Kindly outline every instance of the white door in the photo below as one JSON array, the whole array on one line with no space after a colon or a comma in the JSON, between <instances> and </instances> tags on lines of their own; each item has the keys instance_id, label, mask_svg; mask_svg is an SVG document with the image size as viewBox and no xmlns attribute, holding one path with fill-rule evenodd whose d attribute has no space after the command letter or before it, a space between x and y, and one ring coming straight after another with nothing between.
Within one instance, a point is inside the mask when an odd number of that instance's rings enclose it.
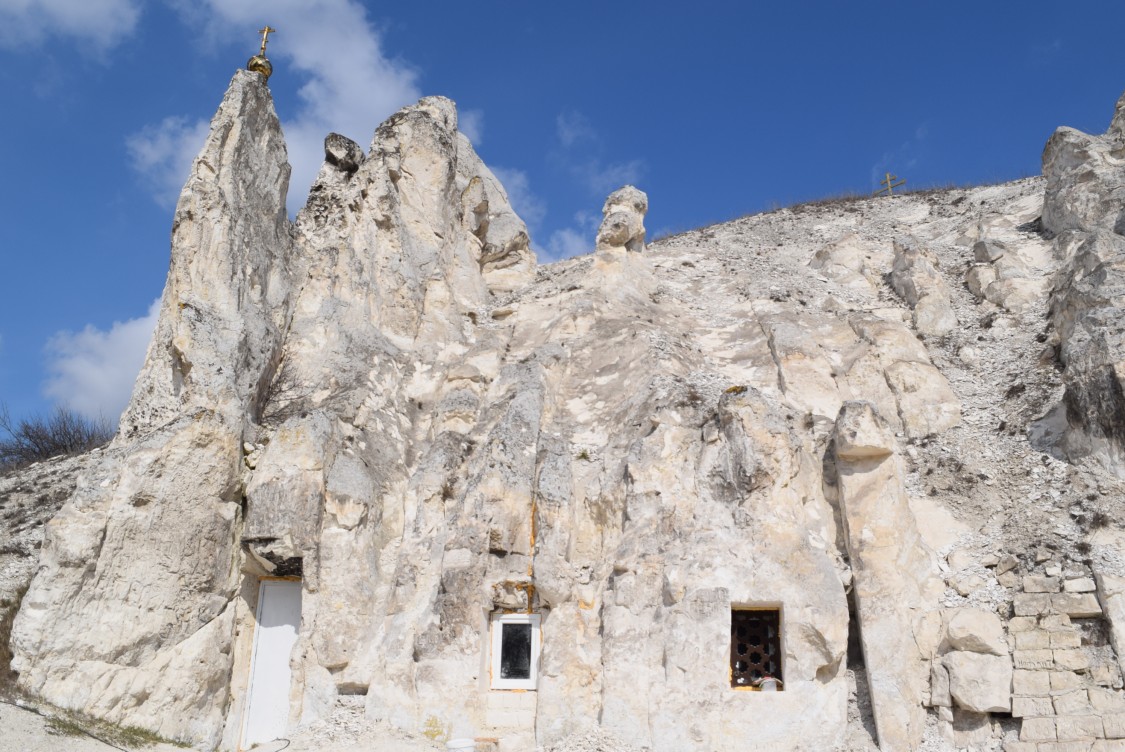
<instances>
[{"instance_id":1,"label":"white door","mask_svg":"<svg viewBox=\"0 0 1125 752\"><path fill-rule=\"evenodd\" d=\"M301 606L301 583L297 581L263 580L260 585L247 705L242 743L244 748L283 737L288 724L291 679L290 654L297 640Z\"/></svg>"}]
</instances>

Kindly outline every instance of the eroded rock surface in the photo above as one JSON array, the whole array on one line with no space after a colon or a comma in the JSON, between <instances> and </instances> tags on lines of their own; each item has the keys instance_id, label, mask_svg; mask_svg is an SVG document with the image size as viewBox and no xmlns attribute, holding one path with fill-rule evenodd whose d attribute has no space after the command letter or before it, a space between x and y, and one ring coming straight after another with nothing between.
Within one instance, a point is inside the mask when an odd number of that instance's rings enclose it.
<instances>
[{"instance_id":1,"label":"eroded rock surface","mask_svg":"<svg viewBox=\"0 0 1125 752\"><path fill-rule=\"evenodd\" d=\"M895 290L913 309L914 326L923 335L942 336L957 328L957 320L949 301L950 293L943 277L937 269L937 259L913 238L905 237L896 240L894 246L895 255L891 275L891 282Z\"/></svg>"},{"instance_id":2,"label":"eroded rock surface","mask_svg":"<svg viewBox=\"0 0 1125 752\"><path fill-rule=\"evenodd\" d=\"M626 186L610 194L603 207L603 220L597 234L596 250L603 251L616 248L623 248L632 252L643 252L645 238L644 217L648 210L648 198L646 194L632 186Z\"/></svg>"},{"instance_id":3,"label":"eroded rock surface","mask_svg":"<svg viewBox=\"0 0 1125 752\"><path fill-rule=\"evenodd\" d=\"M1057 235L1053 244L1061 266L1052 291L1050 311L1058 345L1058 359L1064 367L1066 393L1059 409L1046 420L1040 445L1072 460L1091 455L1112 473L1125 476L1125 341L1120 323L1125 317L1125 245L1122 200L1125 195L1125 176L1120 165L1125 152L1125 99L1119 101L1109 129L1102 135L1088 135L1067 127L1058 129L1047 144L1042 160L1047 183L1043 217L1043 229Z\"/></svg>"},{"instance_id":4,"label":"eroded rock surface","mask_svg":"<svg viewBox=\"0 0 1125 752\"><path fill-rule=\"evenodd\" d=\"M502 187L459 132L453 102L429 96L378 127L369 150L333 133L308 203L292 224L283 214L288 167L274 108L260 76L236 74L177 208L171 266L159 324L116 441L84 464L73 496L47 527L39 569L16 620L12 643L21 685L51 702L209 748L236 749L241 737L260 579L301 578L300 636L290 657L289 727L304 745L341 744L333 723L369 724L355 739L492 737L500 750L591 748L600 739L651 751L772 749L787 750L1026 750L1073 733L1113 742L1121 693L1123 531L1116 443L1115 257L1121 250L1100 195L1117 190L1104 169L1096 180L1057 178L1032 179L999 186L784 209L645 244L646 194L628 185L607 198L594 254L541 267ZM539 615L542 649L533 693L490 689L490 616L505 612ZM736 611L776 609L781 639L763 664L781 680L777 693L733 686ZM1054 676L1087 699L1056 703ZM1081 149L1046 161L1078 171Z\"/></svg>"}]
</instances>

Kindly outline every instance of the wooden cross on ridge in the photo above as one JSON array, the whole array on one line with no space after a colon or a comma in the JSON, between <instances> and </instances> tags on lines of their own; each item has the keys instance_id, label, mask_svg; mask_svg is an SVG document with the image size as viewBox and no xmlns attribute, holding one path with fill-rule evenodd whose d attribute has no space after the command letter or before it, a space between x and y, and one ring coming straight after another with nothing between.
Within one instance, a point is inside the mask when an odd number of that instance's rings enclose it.
<instances>
[{"instance_id":1,"label":"wooden cross on ridge","mask_svg":"<svg viewBox=\"0 0 1125 752\"><path fill-rule=\"evenodd\" d=\"M262 40L260 52L259 54L264 56L265 54L268 41L268 35L271 33L275 33L278 31L267 24L264 28L259 30L259 33L262 34Z\"/></svg>"},{"instance_id":2,"label":"wooden cross on ridge","mask_svg":"<svg viewBox=\"0 0 1125 752\"><path fill-rule=\"evenodd\" d=\"M892 175L891 173L887 172L884 179L880 183L883 187L873 193L876 196L885 192L887 196L893 194L893 188L907 184L905 179L900 180L897 176Z\"/></svg>"}]
</instances>

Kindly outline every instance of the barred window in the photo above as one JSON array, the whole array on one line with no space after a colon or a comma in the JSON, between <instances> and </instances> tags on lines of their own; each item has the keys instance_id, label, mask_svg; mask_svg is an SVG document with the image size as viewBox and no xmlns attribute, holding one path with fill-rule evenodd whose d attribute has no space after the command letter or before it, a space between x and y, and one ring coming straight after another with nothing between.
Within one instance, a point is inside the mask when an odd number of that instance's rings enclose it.
<instances>
[{"instance_id":1,"label":"barred window","mask_svg":"<svg viewBox=\"0 0 1125 752\"><path fill-rule=\"evenodd\" d=\"M783 689L780 617L780 609L731 609L730 671L732 687L769 691Z\"/></svg>"}]
</instances>

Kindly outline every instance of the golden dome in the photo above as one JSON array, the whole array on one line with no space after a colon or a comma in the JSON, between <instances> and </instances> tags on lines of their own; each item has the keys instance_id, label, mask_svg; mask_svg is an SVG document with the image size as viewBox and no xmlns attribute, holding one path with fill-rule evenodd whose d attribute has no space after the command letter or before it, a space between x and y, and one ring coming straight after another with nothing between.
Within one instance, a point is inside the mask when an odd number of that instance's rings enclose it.
<instances>
[{"instance_id":1,"label":"golden dome","mask_svg":"<svg viewBox=\"0 0 1125 752\"><path fill-rule=\"evenodd\" d=\"M247 64L247 69L261 74L268 80L273 71L272 65L265 55L269 34L276 33L276 29L267 25L262 29L260 29L258 33L262 34L262 38L260 50L258 54L250 58Z\"/></svg>"},{"instance_id":2,"label":"golden dome","mask_svg":"<svg viewBox=\"0 0 1125 752\"><path fill-rule=\"evenodd\" d=\"M263 55L258 54L250 58L246 66L248 70L260 73L268 80L272 72L272 65L268 59Z\"/></svg>"}]
</instances>

